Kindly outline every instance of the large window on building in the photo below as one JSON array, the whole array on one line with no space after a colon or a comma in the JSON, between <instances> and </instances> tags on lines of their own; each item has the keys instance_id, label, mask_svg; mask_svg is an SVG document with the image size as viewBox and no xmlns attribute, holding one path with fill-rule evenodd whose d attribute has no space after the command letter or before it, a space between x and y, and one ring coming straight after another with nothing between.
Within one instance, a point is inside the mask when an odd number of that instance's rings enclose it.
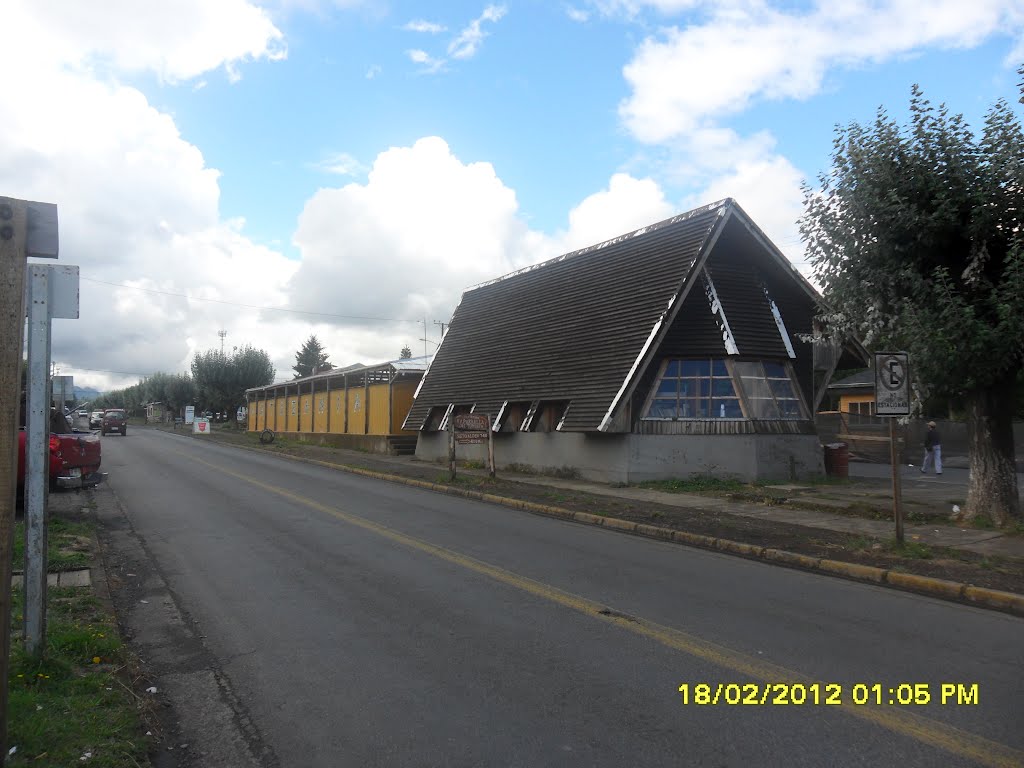
<instances>
[{"instance_id":1,"label":"large window on building","mask_svg":"<svg viewBox=\"0 0 1024 768\"><path fill-rule=\"evenodd\" d=\"M642 418L656 420L719 419L775 419L798 420L807 418L788 364L770 361L719 359L675 359L664 361Z\"/></svg>"},{"instance_id":2,"label":"large window on building","mask_svg":"<svg viewBox=\"0 0 1024 768\"><path fill-rule=\"evenodd\" d=\"M670 360L665 363L646 414L646 418L663 419L677 419L744 418L731 375L723 359L706 360Z\"/></svg>"}]
</instances>

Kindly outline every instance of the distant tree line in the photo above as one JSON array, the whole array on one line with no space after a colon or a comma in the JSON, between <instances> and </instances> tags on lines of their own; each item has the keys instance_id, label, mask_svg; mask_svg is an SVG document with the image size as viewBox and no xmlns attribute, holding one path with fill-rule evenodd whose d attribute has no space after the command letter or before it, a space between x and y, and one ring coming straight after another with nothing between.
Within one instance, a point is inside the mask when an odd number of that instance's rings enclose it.
<instances>
[{"instance_id":1,"label":"distant tree line","mask_svg":"<svg viewBox=\"0 0 1024 768\"><path fill-rule=\"evenodd\" d=\"M217 349L195 354L190 366L191 374L154 373L132 386L102 394L92 402L93 409L120 408L133 411L150 403L161 403L177 415L188 405L195 405L200 411L231 412L245 403L245 389L271 384L275 375L275 370L266 351L246 345L233 351L229 356Z\"/></svg>"}]
</instances>

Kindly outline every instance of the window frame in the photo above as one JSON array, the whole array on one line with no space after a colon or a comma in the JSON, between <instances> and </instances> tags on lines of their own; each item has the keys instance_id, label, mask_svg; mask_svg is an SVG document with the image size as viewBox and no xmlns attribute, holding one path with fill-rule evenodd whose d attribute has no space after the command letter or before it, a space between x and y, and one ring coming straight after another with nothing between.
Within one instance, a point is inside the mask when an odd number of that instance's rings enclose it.
<instances>
[{"instance_id":1,"label":"window frame","mask_svg":"<svg viewBox=\"0 0 1024 768\"><path fill-rule=\"evenodd\" d=\"M642 421L679 422L712 421L716 422L741 421L806 421L810 419L809 410L804 400L790 360L726 357L670 357L662 360L650 391L645 399L640 418ZM687 362L707 362L709 366L708 374L700 377L684 377L681 370L668 380L680 381L692 379L698 382L708 381L708 416L680 416L681 404L684 399L679 387L675 394L675 416L670 417L649 415L655 400L665 400L669 398L658 396L670 365L675 363L680 365ZM714 381L729 379L733 392L733 397L723 396L719 400L737 400L741 415L720 417L711 415L711 405L716 399L714 392ZM780 398L785 402L795 401L799 410L799 416L784 416L779 401L780 399L770 381L782 381L782 377L769 375L764 363L778 365L783 368L793 396ZM758 380L763 383L770 398L752 396L744 385L744 378ZM775 416L765 418L752 416L755 411L754 401L769 400L776 412ZM761 374L760 378L742 375L736 364L756 364ZM715 363L721 361L725 366L728 377L715 374Z\"/></svg>"}]
</instances>

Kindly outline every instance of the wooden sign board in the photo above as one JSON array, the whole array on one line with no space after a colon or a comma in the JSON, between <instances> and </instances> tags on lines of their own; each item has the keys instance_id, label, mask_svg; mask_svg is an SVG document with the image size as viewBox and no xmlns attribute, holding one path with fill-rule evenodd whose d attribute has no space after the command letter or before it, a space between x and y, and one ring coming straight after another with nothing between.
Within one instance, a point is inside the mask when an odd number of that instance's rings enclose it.
<instances>
[{"instance_id":1,"label":"wooden sign board","mask_svg":"<svg viewBox=\"0 0 1024 768\"><path fill-rule=\"evenodd\" d=\"M458 414L453 417L453 423L456 442L460 444L482 444L488 441L488 433L490 425L488 416L484 414L467 413L469 414Z\"/></svg>"}]
</instances>

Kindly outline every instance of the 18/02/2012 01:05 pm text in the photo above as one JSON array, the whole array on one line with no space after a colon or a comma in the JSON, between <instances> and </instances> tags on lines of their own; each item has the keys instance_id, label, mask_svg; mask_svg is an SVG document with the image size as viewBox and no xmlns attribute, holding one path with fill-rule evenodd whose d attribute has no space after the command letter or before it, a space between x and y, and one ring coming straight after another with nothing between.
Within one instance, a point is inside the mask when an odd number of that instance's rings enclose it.
<instances>
[{"instance_id":1,"label":"18/02/2012 01:05 pm text","mask_svg":"<svg viewBox=\"0 0 1024 768\"><path fill-rule=\"evenodd\" d=\"M684 705L841 705L845 704L864 705L926 705L932 703L955 705L977 705L979 701L978 684L950 683L900 683L889 685L878 683L863 683L849 684L816 682L806 684L800 683L682 683L678 689Z\"/></svg>"}]
</instances>

